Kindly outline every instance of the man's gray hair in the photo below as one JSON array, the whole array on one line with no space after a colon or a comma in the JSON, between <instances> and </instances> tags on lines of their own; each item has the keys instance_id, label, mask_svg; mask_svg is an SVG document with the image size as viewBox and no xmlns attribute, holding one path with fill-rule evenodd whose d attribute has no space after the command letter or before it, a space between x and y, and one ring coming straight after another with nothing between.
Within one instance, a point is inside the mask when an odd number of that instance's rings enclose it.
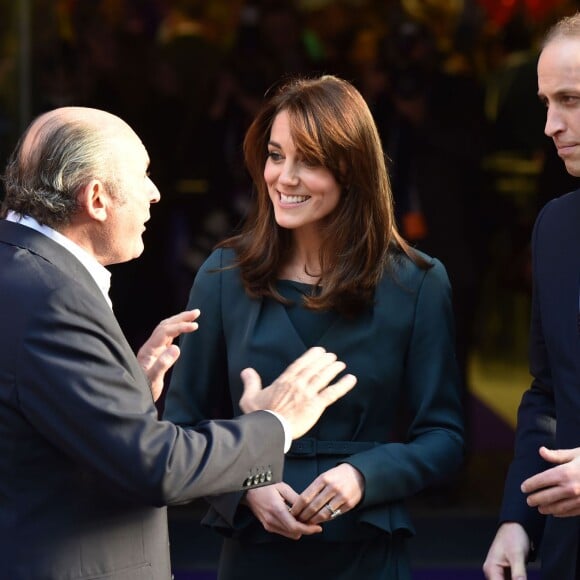
<instances>
[{"instance_id":1,"label":"man's gray hair","mask_svg":"<svg viewBox=\"0 0 580 580\"><path fill-rule=\"evenodd\" d=\"M44 119L40 117L32 124L19 141L8 162L3 179L5 186L5 196L0 214L3 218L10 209L21 215L29 215L39 222L55 229L68 224L77 210L77 198L79 191L93 179L99 179L108 185L112 185L109 155L107 149L107 135L97 127L82 120L49 116ZM30 136L31 131L35 131L36 135Z\"/></svg>"}]
</instances>

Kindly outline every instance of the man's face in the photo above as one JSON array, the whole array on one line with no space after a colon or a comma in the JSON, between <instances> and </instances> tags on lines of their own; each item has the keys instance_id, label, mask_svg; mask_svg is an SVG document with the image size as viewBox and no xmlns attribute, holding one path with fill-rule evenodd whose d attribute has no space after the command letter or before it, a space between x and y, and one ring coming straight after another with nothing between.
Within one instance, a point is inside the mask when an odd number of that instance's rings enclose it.
<instances>
[{"instance_id":1,"label":"man's face","mask_svg":"<svg viewBox=\"0 0 580 580\"><path fill-rule=\"evenodd\" d=\"M545 133L552 138L557 149L558 154L565 164L567 171L574 176L580 176L580 39L566 38L557 38L551 42L543 49L538 62L538 94L541 100L545 103L547 110Z\"/></svg>"},{"instance_id":2,"label":"man's face","mask_svg":"<svg viewBox=\"0 0 580 580\"><path fill-rule=\"evenodd\" d=\"M136 135L130 132L114 140L113 149L115 156L115 166L116 181L113 192L114 196L111 210L106 221L106 227L108 240L106 261L110 264L125 262L140 256L144 249L142 236L145 230L145 223L150 219L150 204L159 202L160 193L149 177L148 171L149 165L149 159L146 149Z\"/></svg>"}]
</instances>

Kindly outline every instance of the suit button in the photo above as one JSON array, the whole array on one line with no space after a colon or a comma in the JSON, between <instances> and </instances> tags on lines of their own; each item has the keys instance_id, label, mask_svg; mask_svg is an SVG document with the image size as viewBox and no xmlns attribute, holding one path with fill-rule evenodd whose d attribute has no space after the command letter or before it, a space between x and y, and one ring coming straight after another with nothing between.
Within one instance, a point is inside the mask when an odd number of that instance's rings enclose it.
<instances>
[{"instance_id":1,"label":"suit button","mask_svg":"<svg viewBox=\"0 0 580 580\"><path fill-rule=\"evenodd\" d=\"M266 476L263 472L261 475L260 473L260 477L259 480L261 484L265 482L266 480Z\"/></svg>"},{"instance_id":2,"label":"suit button","mask_svg":"<svg viewBox=\"0 0 580 580\"><path fill-rule=\"evenodd\" d=\"M249 487L252 483L252 479L253 478L249 477L243 482L243 487Z\"/></svg>"},{"instance_id":3,"label":"suit button","mask_svg":"<svg viewBox=\"0 0 580 580\"><path fill-rule=\"evenodd\" d=\"M259 475L255 475L253 479L253 483L254 485L258 485L260 482L260 477Z\"/></svg>"},{"instance_id":4,"label":"suit button","mask_svg":"<svg viewBox=\"0 0 580 580\"><path fill-rule=\"evenodd\" d=\"M269 482L272 480L272 472L269 470L266 475L266 481Z\"/></svg>"}]
</instances>

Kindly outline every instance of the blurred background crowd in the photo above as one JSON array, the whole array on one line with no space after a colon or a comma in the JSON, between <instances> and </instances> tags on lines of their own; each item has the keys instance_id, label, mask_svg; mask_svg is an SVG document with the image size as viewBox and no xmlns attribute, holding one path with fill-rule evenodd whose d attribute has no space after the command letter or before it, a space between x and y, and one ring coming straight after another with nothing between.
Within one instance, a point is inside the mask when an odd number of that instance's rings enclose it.
<instances>
[{"instance_id":1,"label":"blurred background crowd","mask_svg":"<svg viewBox=\"0 0 580 580\"><path fill-rule=\"evenodd\" d=\"M112 295L117 315L133 345L139 345L159 319L184 307L195 272L215 243L232 231L243 216L251 191L240 153L245 130L266 93L288 75L335 74L354 83L366 99L376 119L389 162L397 216L404 236L418 247L444 261L454 288L458 358L463 374L472 448L494 445L499 433L507 434L497 446L511 454L510 420L515 413L493 386L482 387L474 370L494 361L525 367L530 288L529 239L535 215L547 200L577 187L554 154L552 142L543 135L544 111L537 98L535 63L540 36L555 20L578 9L578 2L570 0L106 0L0 0L0 162L3 166L20 133L34 115L62 105L86 105L111 111L130 123L150 152L152 176L163 196L153 211L146 235L146 251L140 260L114 268ZM517 384L512 399L516 400L526 384ZM495 424L481 418L494 415Z\"/></svg>"}]
</instances>

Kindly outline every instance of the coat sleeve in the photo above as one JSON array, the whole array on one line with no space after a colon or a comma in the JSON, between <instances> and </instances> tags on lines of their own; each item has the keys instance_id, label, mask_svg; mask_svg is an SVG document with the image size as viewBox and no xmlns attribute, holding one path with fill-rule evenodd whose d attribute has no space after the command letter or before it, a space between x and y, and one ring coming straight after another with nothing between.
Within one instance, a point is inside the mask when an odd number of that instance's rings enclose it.
<instances>
[{"instance_id":1,"label":"coat sleeve","mask_svg":"<svg viewBox=\"0 0 580 580\"><path fill-rule=\"evenodd\" d=\"M460 466L463 456L463 413L460 394L459 379L454 350L454 331L449 280L442 264L435 259L433 266L424 272L423 278L415 294L415 302L410 339L404 364L403 392L406 397L410 416L409 428L405 441L384 444L352 456L346 461L361 471L365 479L365 493L361 507L400 500L410 496L427 486L450 477Z\"/></svg>"},{"instance_id":2,"label":"coat sleeve","mask_svg":"<svg viewBox=\"0 0 580 580\"><path fill-rule=\"evenodd\" d=\"M199 270L191 290L188 302L188 308L201 308L198 332L182 336L180 344L181 354L173 372L165 403L164 417L180 425L194 425L209 418L218 417L229 418L233 416L233 409L237 406L231 398L228 374L228 361L222 314L224 306L222 302L222 285L224 281L222 274L218 271L223 265L223 251L219 250L212 254ZM227 531L234 527L243 527L251 521L249 511L240 504L244 492L224 493L205 498L212 508L206 517L211 519L212 525Z\"/></svg>"},{"instance_id":3,"label":"coat sleeve","mask_svg":"<svg viewBox=\"0 0 580 580\"><path fill-rule=\"evenodd\" d=\"M216 270L221 267L221 251L212 254L199 270L191 289L187 305L187 309L200 308L199 328L196 332L182 335L179 344L181 354L174 367L164 406L164 418L183 426L192 426L208 418L231 418L233 413L228 384L228 370L226 346L223 327L221 296L222 273Z\"/></svg>"},{"instance_id":4,"label":"coat sleeve","mask_svg":"<svg viewBox=\"0 0 580 580\"><path fill-rule=\"evenodd\" d=\"M263 483L262 477L275 481L281 478L283 458L283 431L277 419L267 412L260 412L229 421L208 421L183 429L168 421L159 421L147 381L112 314L103 301L79 286L63 281L28 305L30 313L14 365L16 398L21 413L47 441L89 472L98 474L104 482L135 500L154 505L162 505L187 501L204 495L242 489L249 484Z\"/></svg>"}]
</instances>

